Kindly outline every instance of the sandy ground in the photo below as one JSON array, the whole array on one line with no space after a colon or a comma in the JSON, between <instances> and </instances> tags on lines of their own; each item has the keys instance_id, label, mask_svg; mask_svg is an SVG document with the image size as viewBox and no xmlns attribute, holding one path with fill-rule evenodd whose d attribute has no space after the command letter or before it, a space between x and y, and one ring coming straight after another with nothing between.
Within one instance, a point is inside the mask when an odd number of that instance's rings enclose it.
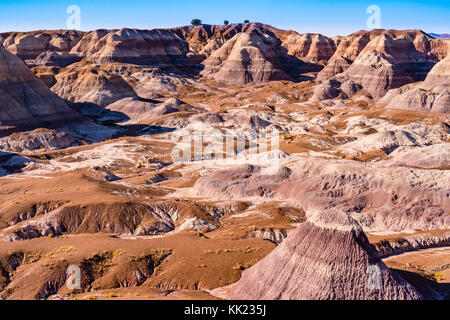
<instances>
[{"instance_id":1,"label":"sandy ground","mask_svg":"<svg viewBox=\"0 0 450 320\"><path fill-rule=\"evenodd\" d=\"M88 228L77 228L72 232L63 231L61 237L41 235L34 239L0 243L0 256L6 276L0 279L0 295L12 299L36 299L41 292L49 295L44 298L85 299L212 299L207 290L238 281L242 271L264 257L297 226L305 220L305 209L300 205L301 193L293 199L263 197L257 196L229 200L220 192L210 197L194 188L199 179L236 166L232 161L210 161L174 163L170 155L174 145L169 133L156 133L117 138L61 150L19 154L34 161L18 169L0 169L0 219L0 236L44 217L53 209L69 208L71 222L84 219L83 210L96 206L115 206L116 211L102 210L91 223L99 226L99 232L90 233ZM324 171L338 167L335 162L350 162L353 168L366 167L377 178L393 169L403 185L416 184L424 190L449 190L444 181L449 169L442 165L449 139L445 131L448 116L389 110L371 104L361 107L355 102L347 101L344 107L308 102L313 84L309 82L297 84L286 81L244 86L227 86L203 80L201 89L187 85L178 87L176 96L192 106L190 110L221 112L226 121L218 125L222 129L251 124L246 113L268 120L284 129L280 138L280 150L286 154L280 165L295 169L301 167L304 172L294 172L305 177L316 162L325 160ZM104 230L112 224L127 224L120 217L120 212L128 212L131 203L147 205L162 201L178 209L178 220L173 220L174 230L155 236L135 237L108 233ZM432 270L450 263L448 247L402 254L385 259L389 267L426 278L434 277L440 290L445 289L450 277L448 268L439 272L442 278L432 274ZM70 264L79 264L99 253L121 252L121 256L96 262L96 268L104 268L103 273L93 272L94 283L83 292L71 292L63 287L52 290L60 271ZM139 286L129 286L118 275L136 272L136 266L127 264L130 256L144 255L155 249L166 249L172 251ZM382 226L376 230L368 230L368 238L373 243L424 234L436 235L448 232L450 227L421 230L407 227L389 231ZM142 121L142 126L171 127L175 130L184 125L189 129L188 115L180 113ZM28 258L14 270L5 269L13 254ZM385 153L383 147L399 146L393 154ZM378 207L367 207L362 213L377 213ZM323 191L321 185L313 183L309 190ZM283 103L269 103L275 94ZM309 177L297 184L310 183L314 177ZM414 146L405 137L412 136L416 141ZM377 135L384 130L397 134ZM336 189L337 196L348 191ZM336 179L335 186L345 182ZM391 181L382 181L390 188ZM442 157L427 157L436 153ZM446 206L443 215L450 214ZM71 247L69 251L57 250ZM236 188L243 183L239 179ZM405 205L398 203L396 209ZM407 154L418 150L423 152Z\"/></svg>"}]
</instances>

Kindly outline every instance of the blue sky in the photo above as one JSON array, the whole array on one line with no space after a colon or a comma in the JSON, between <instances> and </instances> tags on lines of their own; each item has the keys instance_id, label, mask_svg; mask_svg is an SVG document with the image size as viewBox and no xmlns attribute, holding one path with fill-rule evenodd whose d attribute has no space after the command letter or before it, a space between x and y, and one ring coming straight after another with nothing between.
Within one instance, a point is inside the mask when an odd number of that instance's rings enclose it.
<instances>
[{"instance_id":1,"label":"blue sky","mask_svg":"<svg viewBox=\"0 0 450 320\"><path fill-rule=\"evenodd\" d=\"M189 24L192 18L199 18L209 24L222 24L225 19L231 22L241 22L246 19L265 23L284 29L291 29L300 32L318 32L329 36L344 35L366 28L367 15L366 8L371 5L378 5L381 10L381 28L421 29L427 32L450 33L450 0L406 1L356 1L346 0L342 1L264 0L227 0L223 1L205 0L149 0L145 1L129 0L114 1L100 0L43 0L39 1L31 0L0 0L0 31L21 31L41 29L65 29L68 16L66 10L69 5L78 5L81 10L81 30L90 30L104 28L112 28L131 27L144 29L173 27Z\"/></svg>"}]
</instances>

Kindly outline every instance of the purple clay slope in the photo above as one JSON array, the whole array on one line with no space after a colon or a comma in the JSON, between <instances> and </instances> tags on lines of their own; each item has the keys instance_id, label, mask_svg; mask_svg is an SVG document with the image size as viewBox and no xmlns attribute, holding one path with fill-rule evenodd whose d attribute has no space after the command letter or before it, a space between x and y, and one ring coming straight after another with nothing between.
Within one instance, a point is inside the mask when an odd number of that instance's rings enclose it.
<instances>
[{"instance_id":1,"label":"purple clay slope","mask_svg":"<svg viewBox=\"0 0 450 320\"><path fill-rule=\"evenodd\" d=\"M376 255L360 225L346 213L335 211L328 211L310 216L308 221L299 226L283 243L257 264L242 273L242 278L237 282L227 287L215 289L211 294L227 299L248 300L419 300L424 298L415 288L389 269ZM369 271L379 269L379 282L376 281L377 274ZM374 277L374 281L370 282L369 277Z\"/></svg>"}]
</instances>

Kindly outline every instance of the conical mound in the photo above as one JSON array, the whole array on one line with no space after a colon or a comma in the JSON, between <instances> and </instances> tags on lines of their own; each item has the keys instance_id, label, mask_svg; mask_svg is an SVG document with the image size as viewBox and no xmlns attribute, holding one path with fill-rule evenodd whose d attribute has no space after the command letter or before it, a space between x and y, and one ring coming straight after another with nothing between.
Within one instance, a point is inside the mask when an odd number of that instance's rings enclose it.
<instances>
[{"instance_id":1,"label":"conical mound","mask_svg":"<svg viewBox=\"0 0 450 320\"><path fill-rule=\"evenodd\" d=\"M378 258L359 224L347 214L335 211L329 211L322 213L317 213L309 217L308 221L299 226L283 243L262 260L251 268L243 272L241 280L230 286L214 290L212 294L224 298L242 300L356 300L411 300L422 299L422 295L413 287L400 277L389 270L385 264Z\"/></svg>"},{"instance_id":2,"label":"conical mound","mask_svg":"<svg viewBox=\"0 0 450 320\"><path fill-rule=\"evenodd\" d=\"M274 48L279 44L277 39L253 30L251 33L239 33L225 43L222 47L211 54L203 63L205 67L201 74L214 79L220 82L243 84L254 82L256 83L281 80L289 80L290 78L283 70Z\"/></svg>"}]
</instances>

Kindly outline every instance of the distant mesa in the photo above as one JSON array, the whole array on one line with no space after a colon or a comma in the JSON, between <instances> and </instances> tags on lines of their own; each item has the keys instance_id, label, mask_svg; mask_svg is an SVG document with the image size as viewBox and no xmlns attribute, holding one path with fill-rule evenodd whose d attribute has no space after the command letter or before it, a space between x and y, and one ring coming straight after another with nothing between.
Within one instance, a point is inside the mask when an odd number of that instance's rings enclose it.
<instances>
[{"instance_id":1,"label":"distant mesa","mask_svg":"<svg viewBox=\"0 0 450 320\"><path fill-rule=\"evenodd\" d=\"M441 34L433 33L429 33L429 35L435 38L450 39L450 34Z\"/></svg>"}]
</instances>

